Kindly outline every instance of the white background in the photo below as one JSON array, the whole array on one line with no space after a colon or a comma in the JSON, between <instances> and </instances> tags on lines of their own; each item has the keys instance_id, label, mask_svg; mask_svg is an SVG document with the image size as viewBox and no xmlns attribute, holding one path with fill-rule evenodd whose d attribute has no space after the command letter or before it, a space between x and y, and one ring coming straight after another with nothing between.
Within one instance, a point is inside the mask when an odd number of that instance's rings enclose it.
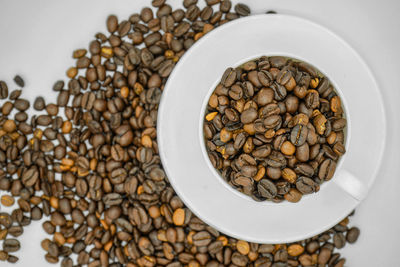
<instances>
[{"instance_id":1,"label":"white background","mask_svg":"<svg viewBox=\"0 0 400 267\"><path fill-rule=\"evenodd\" d=\"M374 186L366 200L360 205L351 223L360 226L361 235L357 245L348 245L341 251L347 259L346 266L357 267L399 267L398 242L400 238L400 211L398 207L400 200L400 120L399 116L400 108L399 64L400 60L400 2L395 0L378 1L364 0L347 1L343 0L327 1L314 0L302 1L247 0L243 2L249 5L253 13L262 13L272 9L278 12L296 15L313 20L331 29L354 47L365 60L375 75L382 91L386 106L388 130L387 142L384 160ZM18 73L25 79L26 85L22 96L33 101L36 96L41 95L54 102L56 96L51 90L54 81L65 78L65 70L74 63L71 57L73 49L86 47L97 31L105 31L105 20L108 14L115 14L122 19L127 19L130 14L140 11L141 7L150 5L151 0L84 0L55 1L49 0L29 1L15 0L11 1L1 0L0 5L0 79L8 81L10 89L15 89L11 79ZM21 250L16 255L21 259L16 266L52 266L44 261L44 252L40 247L40 241L46 236L41 228L41 223L35 222L26 228L23 236L19 238L22 244ZM181 6L181 0L172 1L167 2L174 6ZM359 88L361 102L363 90ZM13 265L1 263L1 266Z\"/></svg>"}]
</instances>

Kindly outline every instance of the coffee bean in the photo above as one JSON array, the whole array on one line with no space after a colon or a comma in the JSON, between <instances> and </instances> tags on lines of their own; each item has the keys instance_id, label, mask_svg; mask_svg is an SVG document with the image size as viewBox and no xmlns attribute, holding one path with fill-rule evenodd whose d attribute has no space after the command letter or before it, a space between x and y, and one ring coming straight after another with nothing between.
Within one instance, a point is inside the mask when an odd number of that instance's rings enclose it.
<instances>
[{"instance_id":1,"label":"coffee bean","mask_svg":"<svg viewBox=\"0 0 400 267\"><path fill-rule=\"evenodd\" d=\"M245 110L241 115L241 122L245 124L253 122L256 119L257 115L257 111L253 108L252 108Z\"/></svg>"},{"instance_id":2,"label":"coffee bean","mask_svg":"<svg viewBox=\"0 0 400 267\"><path fill-rule=\"evenodd\" d=\"M61 226L65 225L66 221L65 217L60 213L59 212L55 212L51 214L51 223L57 226Z\"/></svg>"},{"instance_id":3,"label":"coffee bean","mask_svg":"<svg viewBox=\"0 0 400 267\"><path fill-rule=\"evenodd\" d=\"M236 3L234 10L235 8L236 13L241 16L246 16L250 15L250 9L247 5L239 3L237 5Z\"/></svg>"},{"instance_id":4,"label":"coffee bean","mask_svg":"<svg viewBox=\"0 0 400 267\"><path fill-rule=\"evenodd\" d=\"M196 246L205 246L209 245L211 241L211 237L209 233L205 231L201 231L193 235L192 240L193 238L193 244Z\"/></svg>"},{"instance_id":5,"label":"coffee bean","mask_svg":"<svg viewBox=\"0 0 400 267\"><path fill-rule=\"evenodd\" d=\"M18 100L21 94L22 94L22 90L17 89L12 91L11 92L9 96L9 99L13 101L16 100ZM25 104L28 103L29 105L29 102L25 100L21 100L25 102Z\"/></svg>"},{"instance_id":6,"label":"coffee bean","mask_svg":"<svg viewBox=\"0 0 400 267\"><path fill-rule=\"evenodd\" d=\"M25 226L45 216L51 216L43 224L43 229L54 238L42 241L46 260L52 263L61 261L61 265L115 266L119 265L162 266L247 266L253 264L259 266L296 266L309 260L307 265L316 265L320 245L332 252L326 264L339 266L344 263L333 249L332 242L339 247L347 228L342 225L312 239L282 246L260 245L227 237L205 224L187 209L168 183L159 158L156 131L157 111L164 86L177 61L200 37L216 27L241 16L249 15L250 11L245 4L237 4L233 12L231 1L207 0L207 6L200 11L196 0L184 0L186 10L174 9L163 0L155 0L151 3L157 10L146 7L126 20L119 21L115 15L108 16L106 25L110 36L98 32L88 48L75 49L72 56L77 61L68 71L67 89L61 80L54 83L53 90L58 92L57 104L47 103L40 96L34 101L33 108L40 111L46 108L47 114L41 113L29 118L29 102L21 98L21 90L14 90L1 109L4 118L1 124L4 132L0 141L0 162L8 163L0 174L0 188L18 197L18 207L11 215L0 213L0 239L21 235ZM295 186L309 188L307 177L315 182L311 187L317 192L321 179L315 174L328 177L340 156L345 152L341 103L331 84L315 75L321 75L312 67L284 57L261 57L236 68L228 68L210 100L207 114L217 112L204 126L208 154L214 166L218 168L228 182L256 200L299 201L303 195ZM297 145L290 139L296 125L303 125L306 132L304 142L296 137ZM15 262L18 258L0 250L0 260ZM0 98L7 98L8 89L4 82L0 82ZM319 247L311 253L307 249L315 239ZM219 3L219 11L214 12L211 6ZM19 245L9 243L8 249L16 249ZM314 93L318 91L319 103L317 107ZM58 114L64 108L65 120ZM18 111L9 118L14 106ZM299 256L302 247L308 251ZM9 206L9 199L2 200Z\"/></svg>"},{"instance_id":7,"label":"coffee bean","mask_svg":"<svg viewBox=\"0 0 400 267\"><path fill-rule=\"evenodd\" d=\"M285 166L286 164L286 160L282 153L276 151L272 151L270 155L268 157L266 161L269 166L276 168L281 168Z\"/></svg>"},{"instance_id":8,"label":"coffee bean","mask_svg":"<svg viewBox=\"0 0 400 267\"><path fill-rule=\"evenodd\" d=\"M303 177L299 177L296 182L296 187L300 192L304 194L308 194L312 193L316 191L318 187L316 183L310 178L309 177L301 176Z\"/></svg>"},{"instance_id":9,"label":"coffee bean","mask_svg":"<svg viewBox=\"0 0 400 267\"><path fill-rule=\"evenodd\" d=\"M8 253L11 252L15 252L19 250L20 248L20 244L18 240L16 239L5 239L3 242L3 251Z\"/></svg>"},{"instance_id":10,"label":"coffee bean","mask_svg":"<svg viewBox=\"0 0 400 267\"><path fill-rule=\"evenodd\" d=\"M24 111L28 109L30 106L29 102L27 100L21 99L17 99L16 101L15 99L14 107L20 111Z\"/></svg>"},{"instance_id":11,"label":"coffee bean","mask_svg":"<svg viewBox=\"0 0 400 267\"><path fill-rule=\"evenodd\" d=\"M57 101L57 105L62 107L67 105L69 99L69 95L68 91L62 90L61 90L58 96Z\"/></svg>"},{"instance_id":12,"label":"coffee bean","mask_svg":"<svg viewBox=\"0 0 400 267\"><path fill-rule=\"evenodd\" d=\"M325 265L328 261L331 256L331 250L327 248L322 248L318 257L318 264L320 264Z\"/></svg>"},{"instance_id":13,"label":"coffee bean","mask_svg":"<svg viewBox=\"0 0 400 267\"><path fill-rule=\"evenodd\" d=\"M293 144L297 146L300 146L304 144L306 140L308 132L308 128L300 124L298 124L293 128L291 132L290 139Z\"/></svg>"},{"instance_id":14,"label":"coffee bean","mask_svg":"<svg viewBox=\"0 0 400 267\"><path fill-rule=\"evenodd\" d=\"M23 79L18 75L17 75L14 77L14 81L18 86L23 87L25 86L25 83Z\"/></svg>"},{"instance_id":15,"label":"coffee bean","mask_svg":"<svg viewBox=\"0 0 400 267\"><path fill-rule=\"evenodd\" d=\"M296 152L296 157L298 161L303 162L307 162L309 160L310 156L309 147L308 143L304 143L303 145L297 147Z\"/></svg>"},{"instance_id":16,"label":"coffee bean","mask_svg":"<svg viewBox=\"0 0 400 267\"><path fill-rule=\"evenodd\" d=\"M305 106L306 104L307 108L311 108L313 109L318 107L320 103L319 96L319 95L318 91L314 90L309 90L306 95L305 100Z\"/></svg>"},{"instance_id":17,"label":"coffee bean","mask_svg":"<svg viewBox=\"0 0 400 267\"><path fill-rule=\"evenodd\" d=\"M238 266L247 266L248 262L248 257L237 252L234 252L231 257L231 259L232 263Z\"/></svg>"},{"instance_id":18,"label":"coffee bean","mask_svg":"<svg viewBox=\"0 0 400 267\"><path fill-rule=\"evenodd\" d=\"M318 176L321 180L329 180L332 178L336 168L336 164L333 160L329 159L326 159L321 163L319 171Z\"/></svg>"},{"instance_id":19,"label":"coffee bean","mask_svg":"<svg viewBox=\"0 0 400 267\"><path fill-rule=\"evenodd\" d=\"M258 184L257 186L258 192L260 195L268 199L270 199L274 198L277 194L277 189L274 183L267 179L261 179Z\"/></svg>"},{"instance_id":20,"label":"coffee bean","mask_svg":"<svg viewBox=\"0 0 400 267\"><path fill-rule=\"evenodd\" d=\"M356 227L351 227L353 228L349 229L346 235L346 240L351 244L355 243L357 240L359 236L360 232L360 230Z\"/></svg>"},{"instance_id":21,"label":"coffee bean","mask_svg":"<svg viewBox=\"0 0 400 267\"><path fill-rule=\"evenodd\" d=\"M280 116L278 115L273 115L266 117L263 122L264 126L268 129L275 129L280 128L281 124L282 124L282 120Z\"/></svg>"},{"instance_id":22,"label":"coffee bean","mask_svg":"<svg viewBox=\"0 0 400 267\"><path fill-rule=\"evenodd\" d=\"M0 82L0 99L6 99L8 96L8 87L6 83L7 82L1 81Z\"/></svg>"},{"instance_id":23,"label":"coffee bean","mask_svg":"<svg viewBox=\"0 0 400 267\"><path fill-rule=\"evenodd\" d=\"M30 187L34 185L38 179L39 178L39 174L37 168L33 167L31 167L31 168L25 171L22 176L22 183L26 186Z\"/></svg>"},{"instance_id":24,"label":"coffee bean","mask_svg":"<svg viewBox=\"0 0 400 267\"><path fill-rule=\"evenodd\" d=\"M13 226L8 229L8 233L14 237L17 237L23 234L23 228L20 226Z\"/></svg>"},{"instance_id":25,"label":"coffee bean","mask_svg":"<svg viewBox=\"0 0 400 267\"><path fill-rule=\"evenodd\" d=\"M15 201L13 197L8 195L3 195L1 198L1 204L4 206L9 207L13 205Z\"/></svg>"},{"instance_id":26,"label":"coffee bean","mask_svg":"<svg viewBox=\"0 0 400 267\"><path fill-rule=\"evenodd\" d=\"M302 197L302 193L298 190L294 188L291 188L288 193L285 194L284 197L287 201L295 203L300 201Z\"/></svg>"},{"instance_id":27,"label":"coffee bean","mask_svg":"<svg viewBox=\"0 0 400 267\"><path fill-rule=\"evenodd\" d=\"M345 245L346 240L345 236L341 233L336 233L333 237L333 242L335 247L339 249L344 247Z\"/></svg>"}]
</instances>

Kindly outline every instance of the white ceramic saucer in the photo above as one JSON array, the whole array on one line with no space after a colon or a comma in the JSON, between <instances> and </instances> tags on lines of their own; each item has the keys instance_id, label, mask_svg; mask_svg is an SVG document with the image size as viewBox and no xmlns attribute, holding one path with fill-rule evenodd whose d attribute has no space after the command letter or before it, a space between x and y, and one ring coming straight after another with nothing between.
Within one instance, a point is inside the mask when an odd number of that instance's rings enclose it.
<instances>
[{"instance_id":1,"label":"white ceramic saucer","mask_svg":"<svg viewBox=\"0 0 400 267\"><path fill-rule=\"evenodd\" d=\"M349 214L366 195L376 176L382 157L386 133L385 115L379 90L371 72L359 55L344 41L326 28L304 19L286 15L257 15L236 20L220 27L204 36L184 55L175 68L166 85L159 110L158 125L158 142L162 162L170 182L184 203L202 220L224 233L237 238L260 243L279 243L295 241L310 237L329 229ZM300 59L312 64L328 76L341 95L348 121L346 147L347 151L340 161L335 174L331 181L324 183L318 193L306 196L298 203L281 203L257 202L235 190L225 183L211 164L205 150L202 129L205 107L209 97L227 67L235 66L263 55L283 55Z\"/></svg>"}]
</instances>

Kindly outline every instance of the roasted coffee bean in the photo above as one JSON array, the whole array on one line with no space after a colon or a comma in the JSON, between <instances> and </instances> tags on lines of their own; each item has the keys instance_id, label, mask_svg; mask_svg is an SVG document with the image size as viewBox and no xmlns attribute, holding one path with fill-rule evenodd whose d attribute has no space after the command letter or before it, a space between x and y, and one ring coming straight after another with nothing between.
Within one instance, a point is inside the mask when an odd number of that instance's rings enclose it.
<instances>
[{"instance_id":1,"label":"roasted coffee bean","mask_svg":"<svg viewBox=\"0 0 400 267\"><path fill-rule=\"evenodd\" d=\"M9 99L13 101L19 100L19 99L20 96L22 92L22 90L17 89L12 91L11 92L9 96ZM22 100L22 99L19 101L22 101L26 103L24 104L29 103L27 100Z\"/></svg>"},{"instance_id":2,"label":"roasted coffee bean","mask_svg":"<svg viewBox=\"0 0 400 267\"><path fill-rule=\"evenodd\" d=\"M17 74L14 78L14 82L20 87L24 87L25 85L25 83L23 79L18 75Z\"/></svg>"},{"instance_id":3,"label":"roasted coffee bean","mask_svg":"<svg viewBox=\"0 0 400 267\"><path fill-rule=\"evenodd\" d=\"M323 265L325 265L327 263L331 256L332 252L329 248L323 247L323 249L322 247L319 255L318 258L318 264Z\"/></svg>"},{"instance_id":4,"label":"roasted coffee bean","mask_svg":"<svg viewBox=\"0 0 400 267\"><path fill-rule=\"evenodd\" d=\"M357 240L359 236L360 232L360 231L357 227L353 227L347 231L346 238L347 242L349 242L351 244L355 243Z\"/></svg>"},{"instance_id":5,"label":"roasted coffee bean","mask_svg":"<svg viewBox=\"0 0 400 267\"><path fill-rule=\"evenodd\" d=\"M335 247L339 249L344 247L346 242L346 240L345 236L341 233L336 233L335 235L334 233L333 239L333 243Z\"/></svg>"},{"instance_id":6,"label":"roasted coffee bean","mask_svg":"<svg viewBox=\"0 0 400 267\"><path fill-rule=\"evenodd\" d=\"M23 228L20 226L11 226L8 230L8 234L9 234L14 237L17 237L23 234Z\"/></svg>"},{"instance_id":7,"label":"roasted coffee bean","mask_svg":"<svg viewBox=\"0 0 400 267\"><path fill-rule=\"evenodd\" d=\"M257 187L258 193L262 196L268 199L270 199L274 198L277 194L277 189L274 183L271 181L267 179L261 179L258 184Z\"/></svg>"},{"instance_id":8,"label":"roasted coffee bean","mask_svg":"<svg viewBox=\"0 0 400 267\"><path fill-rule=\"evenodd\" d=\"M16 239L5 239L3 242L3 251L7 252L7 253L11 252L15 252L19 250L20 248L20 244L18 240Z\"/></svg>"},{"instance_id":9,"label":"roasted coffee bean","mask_svg":"<svg viewBox=\"0 0 400 267\"><path fill-rule=\"evenodd\" d=\"M247 124L253 122L257 117L257 113L256 109L252 108L245 110L241 115L241 121L243 124Z\"/></svg>"},{"instance_id":10,"label":"roasted coffee bean","mask_svg":"<svg viewBox=\"0 0 400 267\"><path fill-rule=\"evenodd\" d=\"M37 169L36 167L32 167L24 172L22 176L22 182L24 185L29 187L34 185L38 179L39 178L39 174Z\"/></svg>"},{"instance_id":11,"label":"roasted coffee bean","mask_svg":"<svg viewBox=\"0 0 400 267\"><path fill-rule=\"evenodd\" d=\"M308 194L312 193L316 191L318 187L316 183L310 178L303 176L301 177L299 177L296 182L296 187L300 192L304 194Z\"/></svg>"},{"instance_id":12,"label":"roasted coffee bean","mask_svg":"<svg viewBox=\"0 0 400 267\"><path fill-rule=\"evenodd\" d=\"M318 177L322 180L329 180L332 178L336 168L336 164L333 160L329 159L325 159L321 164L319 170Z\"/></svg>"},{"instance_id":13,"label":"roasted coffee bean","mask_svg":"<svg viewBox=\"0 0 400 267\"><path fill-rule=\"evenodd\" d=\"M24 111L28 109L30 107L30 103L26 100L22 99L16 99L14 103L14 107L20 111Z\"/></svg>"},{"instance_id":14,"label":"roasted coffee bean","mask_svg":"<svg viewBox=\"0 0 400 267\"><path fill-rule=\"evenodd\" d=\"M1 81L0 82L0 99L4 99L8 97L8 87L6 83L7 82Z\"/></svg>"},{"instance_id":15,"label":"roasted coffee bean","mask_svg":"<svg viewBox=\"0 0 400 267\"><path fill-rule=\"evenodd\" d=\"M290 139L293 144L297 146L299 146L303 145L306 141L308 132L308 128L306 126L299 124L293 128L291 132Z\"/></svg>"},{"instance_id":16,"label":"roasted coffee bean","mask_svg":"<svg viewBox=\"0 0 400 267\"><path fill-rule=\"evenodd\" d=\"M234 252L231 259L232 263L238 266L247 266L248 262L248 257L237 252Z\"/></svg>"},{"instance_id":17,"label":"roasted coffee bean","mask_svg":"<svg viewBox=\"0 0 400 267\"><path fill-rule=\"evenodd\" d=\"M12 206L15 202L14 198L12 196L8 195L3 195L1 198L1 204L4 206L8 207Z\"/></svg>"}]
</instances>

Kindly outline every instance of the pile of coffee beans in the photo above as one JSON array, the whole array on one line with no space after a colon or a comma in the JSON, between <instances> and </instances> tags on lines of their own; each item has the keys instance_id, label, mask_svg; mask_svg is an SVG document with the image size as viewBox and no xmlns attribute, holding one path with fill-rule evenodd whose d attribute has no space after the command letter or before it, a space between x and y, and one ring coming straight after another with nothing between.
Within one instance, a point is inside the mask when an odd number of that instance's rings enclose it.
<instances>
[{"instance_id":1,"label":"pile of coffee beans","mask_svg":"<svg viewBox=\"0 0 400 267\"><path fill-rule=\"evenodd\" d=\"M323 182L331 179L335 171L337 161L346 151L344 146L346 121L340 99L329 80L310 64L293 59L280 56L262 57L250 61L236 68L227 68L208 102L204 125L204 132L208 154L212 164L221 174L224 180L238 190L258 201L270 200L276 202L284 201L297 202L306 194L317 192Z\"/></svg>"},{"instance_id":2,"label":"pile of coffee beans","mask_svg":"<svg viewBox=\"0 0 400 267\"><path fill-rule=\"evenodd\" d=\"M0 130L0 172L1 206L16 206L12 213L0 212L0 261L16 262L18 258L12 254L21 247L16 237L23 233L23 227L44 217L43 230L53 237L44 239L41 243L47 261L64 267L81 266L166 266L170 267L269 266L343 266L344 260L334 249L357 241L359 229L348 227L349 219L345 219L329 231L307 240L281 245L260 245L228 237L202 222L183 204L170 185L160 162L156 137L156 123L158 106L165 83L176 62L194 42L219 25L250 13L247 5L237 4L231 12L232 4L229 0L207 0L204 7L197 6L197 0L184 0L184 9L173 9L163 0L152 0L153 9L146 7L126 20L119 20L114 14L107 18L108 34L98 33L87 49L78 49L72 52L77 64L67 70L68 82L57 81L52 89L58 93L56 104L46 102L42 96L33 101L34 116L29 116L26 112L31 106L30 102L21 98L21 90L17 89L8 94L8 85L0 80L0 99L9 98L1 105ZM19 76L14 80L20 88L25 84Z\"/></svg>"}]
</instances>

